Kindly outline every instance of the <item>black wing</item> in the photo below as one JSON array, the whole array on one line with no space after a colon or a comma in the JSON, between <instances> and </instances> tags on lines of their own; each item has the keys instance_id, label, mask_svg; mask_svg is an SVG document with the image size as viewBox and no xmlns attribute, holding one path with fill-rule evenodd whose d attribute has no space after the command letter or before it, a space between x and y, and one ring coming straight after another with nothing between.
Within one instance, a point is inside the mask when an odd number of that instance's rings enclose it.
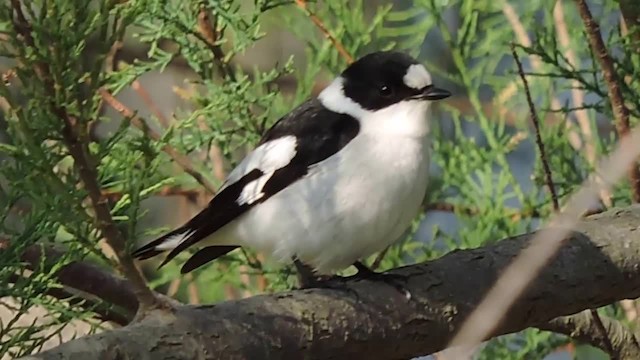
<instances>
[{"instance_id":1,"label":"black wing","mask_svg":"<svg viewBox=\"0 0 640 360\"><path fill-rule=\"evenodd\" d=\"M254 169L245 169L245 173L227 182L222 191L215 195L206 208L184 225L134 252L135 257L144 258L156 255L160 252L156 247L175 234L190 233L190 235L171 250L161 265L165 264L185 249L210 235L247 211L305 176L310 166L326 159L336 153L346 145L358 134L360 128L358 120L348 115L336 113L325 108L316 98L302 104L286 116L277 121L265 134L258 145L262 145L286 136L294 136L296 140L295 154L288 164L276 170L270 175L261 170L259 164ZM184 265L183 271L188 272L234 249L227 246L222 249L209 249L198 253ZM241 204L237 201L246 185L263 176L270 176L260 191L265 194L254 202Z\"/></svg>"}]
</instances>

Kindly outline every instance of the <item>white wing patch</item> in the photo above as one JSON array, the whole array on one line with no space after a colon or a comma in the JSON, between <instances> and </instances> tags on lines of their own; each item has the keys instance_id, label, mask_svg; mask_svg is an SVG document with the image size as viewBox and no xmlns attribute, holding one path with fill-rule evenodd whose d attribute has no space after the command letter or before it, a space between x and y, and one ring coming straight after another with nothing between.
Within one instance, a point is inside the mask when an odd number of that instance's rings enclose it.
<instances>
[{"instance_id":1,"label":"white wing patch","mask_svg":"<svg viewBox=\"0 0 640 360\"><path fill-rule=\"evenodd\" d=\"M288 165L296 154L297 140L295 136L292 135L279 138L265 143L256 148L245 157L231 172L219 190L220 192L229 185L234 183L254 169L259 169L264 173L269 175L276 170Z\"/></svg>"},{"instance_id":2,"label":"white wing patch","mask_svg":"<svg viewBox=\"0 0 640 360\"><path fill-rule=\"evenodd\" d=\"M431 84L432 82L431 76L424 66L420 64L413 64L407 68L407 72L403 78L404 83L409 87L416 89L421 89Z\"/></svg>"},{"instance_id":3,"label":"white wing patch","mask_svg":"<svg viewBox=\"0 0 640 360\"><path fill-rule=\"evenodd\" d=\"M296 152L297 140L294 135L286 136L264 143L248 154L234 170L230 173L221 189L237 181L245 175L255 169L262 171L264 175L257 179L247 184L242 190L241 194L235 201L240 205L251 204L264 196L262 189L266 183L275 171L288 165L295 156Z\"/></svg>"},{"instance_id":4,"label":"white wing patch","mask_svg":"<svg viewBox=\"0 0 640 360\"><path fill-rule=\"evenodd\" d=\"M264 175L258 179L251 182L244 187L240 195L236 201L240 205L249 204L249 205L258 200L264 196L262 190L267 181L270 179L273 174L273 172Z\"/></svg>"}]
</instances>

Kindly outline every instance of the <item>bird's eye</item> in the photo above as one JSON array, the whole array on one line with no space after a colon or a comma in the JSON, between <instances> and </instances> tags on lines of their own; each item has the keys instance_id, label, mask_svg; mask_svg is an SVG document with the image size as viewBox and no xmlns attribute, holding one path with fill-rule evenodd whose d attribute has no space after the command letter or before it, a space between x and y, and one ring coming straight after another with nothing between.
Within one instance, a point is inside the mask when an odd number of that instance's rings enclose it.
<instances>
[{"instance_id":1,"label":"bird's eye","mask_svg":"<svg viewBox=\"0 0 640 360\"><path fill-rule=\"evenodd\" d=\"M379 90L380 95L384 97L388 97L392 95L393 93L393 91L391 87L384 85L380 87Z\"/></svg>"}]
</instances>

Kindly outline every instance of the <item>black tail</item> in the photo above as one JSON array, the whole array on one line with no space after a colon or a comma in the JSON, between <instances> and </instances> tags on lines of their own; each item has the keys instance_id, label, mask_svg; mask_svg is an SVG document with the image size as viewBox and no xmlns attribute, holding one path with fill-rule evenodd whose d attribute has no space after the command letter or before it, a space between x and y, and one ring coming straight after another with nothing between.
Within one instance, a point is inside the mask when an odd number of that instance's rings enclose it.
<instances>
[{"instance_id":1,"label":"black tail","mask_svg":"<svg viewBox=\"0 0 640 360\"><path fill-rule=\"evenodd\" d=\"M181 267L181 273L187 273L239 247L234 245L222 245L218 246L209 246L199 250L187 260L187 262ZM162 267L178 253L173 251L175 249L157 249L158 246L162 244L174 235L184 233L187 231L184 226L164 235L157 239L148 243L132 252L132 257L142 260L150 258L160 254L166 251L172 251L164 260L159 267Z\"/></svg>"},{"instance_id":2,"label":"black tail","mask_svg":"<svg viewBox=\"0 0 640 360\"><path fill-rule=\"evenodd\" d=\"M142 260L150 258L172 249L159 250L157 247L166 241L170 237L174 235L185 231L185 229L181 227L170 232L152 241L133 251L131 255L135 258Z\"/></svg>"},{"instance_id":3,"label":"black tail","mask_svg":"<svg viewBox=\"0 0 640 360\"><path fill-rule=\"evenodd\" d=\"M206 247L200 250L190 257L185 264L181 267L181 273L184 274L189 272L207 263L216 259L221 256L226 254L231 251L239 247L231 245L229 246L212 246Z\"/></svg>"}]
</instances>

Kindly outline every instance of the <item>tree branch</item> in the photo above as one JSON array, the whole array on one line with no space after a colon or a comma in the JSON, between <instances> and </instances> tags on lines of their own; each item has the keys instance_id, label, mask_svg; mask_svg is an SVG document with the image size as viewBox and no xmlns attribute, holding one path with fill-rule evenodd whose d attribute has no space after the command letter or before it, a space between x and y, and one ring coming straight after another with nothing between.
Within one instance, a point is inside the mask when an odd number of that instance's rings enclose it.
<instances>
[{"instance_id":1,"label":"tree branch","mask_svg":"<svg viewBox=\"0 0 640 360\"><path fill-rule=\"evenodd\" d=\"M148 359L246 359L271 358L347 359L354 358L398 359L433 353L442 350L513 258L529 245L534 233L506 239L478 249L456 251L430 262L397 269L392 272L408 276L406 287L413 295L408 301L393 287L381 282L366 280L347 281L340 289L315 289L260 296L208 306L179 306L170 316L163 312L154 313L140 322L124 328L72 341L27 359L120 359L125 358ZM530 285L490 336L516 332L531 326L538 326L555 318L602 306L623 299L640 297L640 237L640 205L623 209L615 209L581 220L572 236L565 241L557 254Z\"/></svg>"},{"instance_id":2,"label":"tree branch","mask_svg":"<svg viewBox=\"0 0 640 360\"><path fill-rule=\"evenodd\" d=\"M614 67L614 63L603 41L598 24L594 19L585 0L575 0L581 17L582 17L590 44L595 54L603 73L604 78L608 88L608 93L611 104L617 131L620 141L624 141L630 132L629 119L629 110L625 105L618 77ZM628 169L628 174L633 195L633 202L640 202L640 169L636 162Z\"/></svg>"},{"instance_id":3,"label":"tree branch","mask_svg":"<svg viewBox=\"0 0 640 360\"><path fill-rule=\"evenodd\" d=\"M607 351L613 359L640 359L640 345L637 336L633 333L621 323L613 319L601 316L597 318L593 317L590 311L584 311L570 316L556 318L547 323L536 327L546 330L567 335L576 340L585 342L602 349L612 348ZM600 326L595 323L600 319L601 325L605 330L606 337L601 331L593 331Z\"/></svg>"},{"instance_id":4,"label":"tree branch","mask_svg":"<svg viewBox=\"0 0 640 360\"><path fill-rule=\"evenodd\" d=\"M58 282L65 287L48 289L47 294L62 300L67 300L72 304L82 306L89 309L99 315L103 320L111 321L124 326L132 320L138 308L138 302L130 282L114 275L93 264L84 262L70 262L55 273ZM26 248L21 254L20 260L25 263L26 270L35 271L44 270L45 272L63 258L63 252L50 246L38 244ZM10 247L10 239L0 238L0 252ZM15 274L9 278L12 284L23 276ZM106 305L94 300L90 297L98 298L107 304ZM110 307L115 306L117 310Z\"/></svg>"},{"instance_id":5,"label":"tree branch","mask_svg":"<svg viewBox=\"0 0 640 360\"><path fill-rule=\"evenodd\" d=\"M210 16L210 10L203 4L201 3L197 18L198 22L198 31L201 35L205 43L212 52L215 64L223 78L225 77L234 82L236 81L236 76L228 62L225 59L226 57L221 47L217 42L220 36L217 31L217 19L215 14L213 18L213 25Z\"/></svg>"},{"instance_id":6,"label":"tree branch","mask_svg":"<svg viewBox=\"0 0 640 360\"><path fill-rule=\"evenodd\" d=\"M129 316L133 317L137 311L138 305L133 286L128 280L114 276L114 275L105 271L96 265L84 262L72 262L59 270L56 275L60 283L68 287L96 296L109 303L117 306L127 311ZM27 269L34 270L41 264L45 265L55 263L58 259L62 258L62 253L50 247L35 245L28 248L21 256L21 260L27 263Z\"/></svg>"},{"instance_id":7,"label":"tree branch","mask_svg":"<svg viewBox=\"0 0 640 360\"><path fill-rule=\"evenodd\" d=\"M50 288L44 292L44 293L57 299L65 301L73 306L78 306L87 311L95 313L100 320L107 321L123 326L129 324L133 316L127 316L113 310L112 307L107 304L73 293L64 288ZM9 276L9 283L14 284L28 277L14 274L14 275Z\"/></svg>"}]
</instances>

